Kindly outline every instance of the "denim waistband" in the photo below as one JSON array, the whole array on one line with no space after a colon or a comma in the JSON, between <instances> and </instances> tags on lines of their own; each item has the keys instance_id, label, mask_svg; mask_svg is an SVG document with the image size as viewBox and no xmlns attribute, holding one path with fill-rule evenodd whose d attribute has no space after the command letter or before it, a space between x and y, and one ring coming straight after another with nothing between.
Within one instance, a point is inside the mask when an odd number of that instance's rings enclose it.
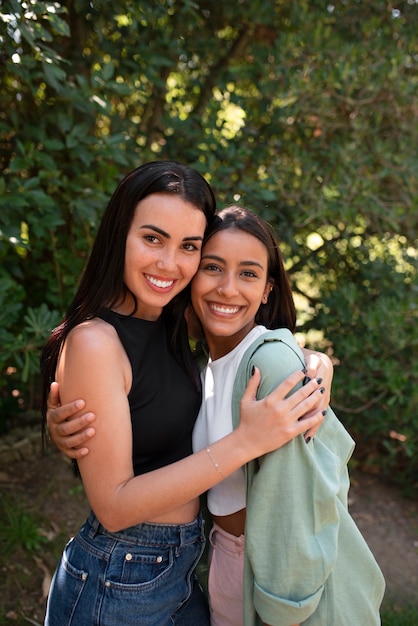
<instances>
[{"instance_id":1,"label":"denim waistband","mask_svg":"<svg viewBox=\"0 0 418 626\"><path fill-rule=\"evenodd\" d=\"M99 521L92 510L82 530L82 534L86 534L91 539L98 534L107 536L116 540L136 545L159 546L163 544L169 546L182 546L193 542L198 538L202 536L204 524L201 513L191 522L184 524L165 524L143 523L115 532L108 531Z\"/></svg>"}]
</instances>

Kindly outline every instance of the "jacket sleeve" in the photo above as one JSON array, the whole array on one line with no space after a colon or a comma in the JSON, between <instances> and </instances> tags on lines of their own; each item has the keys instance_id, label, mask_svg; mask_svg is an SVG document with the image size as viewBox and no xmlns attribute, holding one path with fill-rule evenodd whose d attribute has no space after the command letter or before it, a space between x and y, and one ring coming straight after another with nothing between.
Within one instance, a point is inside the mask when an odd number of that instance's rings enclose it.
<instances>
[{"instance_id":1,"label":"jacket sleeve","mask_svg":"<svg viewBox=\"0 0 418 626\"><path fill-rule=\"evenodd\" d=\"M254 609L262 622L275 626L283 626L302 623L314 612L321 598L326 580L336 561L339 528L338 499L347 470L346 463L352 451L354 443L330 410L315 440L306 445L302 434L281 448L249 464L247 471L247 502L245 584L246 594L251 596ZM262 379L257 396L264 397L292 372L301 367L301 352L293 338L290 342L277 341L263 343L248 361L247 372L255 365L260 368ZM326 444L332 442L332 449ZM341 442L335 445L334 439Z\"/></svg>"}]
</instances>

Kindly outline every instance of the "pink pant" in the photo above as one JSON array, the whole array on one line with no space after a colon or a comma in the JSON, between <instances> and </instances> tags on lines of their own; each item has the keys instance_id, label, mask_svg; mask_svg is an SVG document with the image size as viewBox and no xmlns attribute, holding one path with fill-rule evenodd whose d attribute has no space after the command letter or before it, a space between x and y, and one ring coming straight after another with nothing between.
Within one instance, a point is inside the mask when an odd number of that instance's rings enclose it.
<instances>
[{"instance_id":1,"label":"pink pant","mask_svg":"<svg viewBox=\"0 0 418 626\"><path fill-rule=\"evenodd\" d=\"M243 581L244 559L244 535L237 537L222 530L218 525L214 524L209 536L211 547L209 558L210 567L208 584L211 621L211 626L243 626Z\"/></svg>"}]
</instances>

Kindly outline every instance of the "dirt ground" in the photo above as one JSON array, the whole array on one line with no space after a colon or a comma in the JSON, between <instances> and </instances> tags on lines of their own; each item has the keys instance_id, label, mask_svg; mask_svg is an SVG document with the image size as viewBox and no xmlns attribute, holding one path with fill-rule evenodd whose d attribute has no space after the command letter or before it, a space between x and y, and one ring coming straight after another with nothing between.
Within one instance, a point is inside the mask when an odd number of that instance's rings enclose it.
<instances>
[{"instance_id":1,"label":"dirt ground","mask_svg":"<svg viewBox=\"0 0 418 626\"><path fill-rule=\"evenodd\" d=\"M15 624L43 624L45 601L52 573L61 551L68 538L74 534L87 513L87 505L79 481L73 477L69 466L56 451L51 451L47 457L15 462L0 470L1 516L0 525L5 524L4 503L12 501L28 513L31 520L36 520L35 534L41 533L43 543L38 550L30 552L20 547L7 557L0 545L0 626ZM401 497L398 490L386 484L377 477L356 471L351 473L350 509L384 573L387 583L385 602L400 606L407 605L418 606L418 503ZM27 534L33 530L33 524L28 523Z\"/></svg>"}]
</instances>

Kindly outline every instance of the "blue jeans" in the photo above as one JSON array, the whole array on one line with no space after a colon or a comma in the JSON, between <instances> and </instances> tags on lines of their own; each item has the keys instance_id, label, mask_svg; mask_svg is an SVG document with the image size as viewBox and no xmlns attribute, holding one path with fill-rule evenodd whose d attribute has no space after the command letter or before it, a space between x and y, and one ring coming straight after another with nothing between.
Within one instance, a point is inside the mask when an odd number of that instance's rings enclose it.
<instances>
[{"instance_id":1,"label":"blue jeans","mask_svg":"<svg viewBox=\"0 0 418 626\"><path fill-rule=\"evenodd\" d=\"M210 626L210 621L207 601L197 581L194 570L204 548L205 541L201 516L190 523L181 525L153 524L144 523L116 533L107 532L92 512L79 532L67 545L54 575L48 600L45 626L173 626Z\"/></svg>"}]
</instances>

